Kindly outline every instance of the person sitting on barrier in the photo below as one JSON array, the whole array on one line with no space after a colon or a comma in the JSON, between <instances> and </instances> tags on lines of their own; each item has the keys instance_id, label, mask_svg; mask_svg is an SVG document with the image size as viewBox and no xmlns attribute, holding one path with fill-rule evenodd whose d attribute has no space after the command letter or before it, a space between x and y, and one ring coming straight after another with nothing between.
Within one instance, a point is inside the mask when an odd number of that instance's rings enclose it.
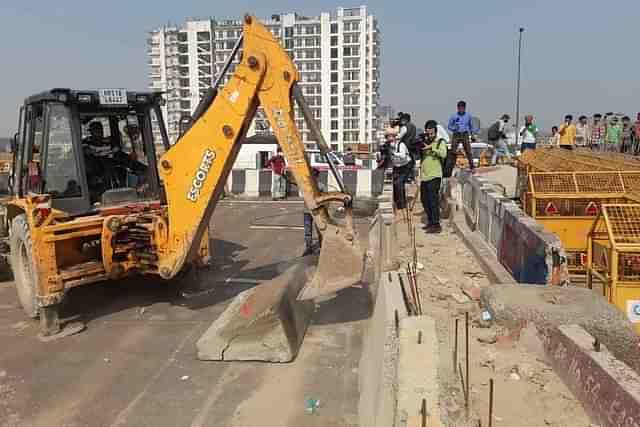
<instances>
[{"instance_id":1,"label":"person sitting on barrier","mask_svg":"<svg viewBox=\"0 0 640 427\"><path fill-rule=\"evenodd\" d=\"M421 181L420 188L421 201L428 220L425 230L428 233L440 233L442 230L440 223L440 190L443 174L443 164L447 156L447 145L445 140L437 137L438 123L434 120L430 120L425 123L425 138L422 150L422 156L420 180Z\"/></svg>"}]
</instances>

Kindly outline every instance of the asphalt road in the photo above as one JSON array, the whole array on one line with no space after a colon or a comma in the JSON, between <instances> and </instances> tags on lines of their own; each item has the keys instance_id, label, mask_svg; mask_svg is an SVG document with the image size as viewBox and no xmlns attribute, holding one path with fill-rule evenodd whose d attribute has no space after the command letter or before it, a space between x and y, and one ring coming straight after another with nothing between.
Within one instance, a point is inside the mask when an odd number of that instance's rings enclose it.
<instances>
[{"instance_id":1,"label":"asphalt road","mask_svg":"<svg viewBox=\"0 0 640 427\"><path fill-rule=\"evenodd\" d=\"M302 203L222 203L215 212L212 235L214 267L210 280L219 284L216 292L205 297L186 300L178 296L176 285L153 279L139 279L106 283L78 288L69 293L62 315L67 318L78 317L88 326L82 333L49 343L42 343L36 338L38 323L23 316L11 281L0 283L0 426L106 426L202 427L207 426L355 426L357 422L357 368L361 347L361 334L368 307L365 290L353 288L339 293L337 298L320 304L297 359L291 364L198 361L195 356L195 343L235 294L277 274L277 264L302 253L302 231L280 226L272 229L265 217L272 217L275 225L302 216ZM307 398L319 399L321 407L311 416L305 412ZM258 215L261 226L252 228Z\"/></svg>"}]
</instances>

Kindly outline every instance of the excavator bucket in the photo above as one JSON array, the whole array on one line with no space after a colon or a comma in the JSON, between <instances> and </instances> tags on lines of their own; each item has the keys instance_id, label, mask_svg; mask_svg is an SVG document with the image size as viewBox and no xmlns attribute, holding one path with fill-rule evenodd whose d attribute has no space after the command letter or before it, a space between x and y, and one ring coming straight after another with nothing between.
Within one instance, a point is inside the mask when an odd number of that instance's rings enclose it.
<instances>
[{"instance_id":1,"label":"excavator bucket","mask_svg":"<svg viewBox=\"0 0 640 427\"><path fill-rule=\"evenodd\" d=\"M307 300L331 294L360 283L364 264L364 254L357 241L348 239L343 227L335 225L329 225L323 235L321 251L316 271L311 281L307 283L298 296L298 300Z\"/></svg>"}]
</instances>

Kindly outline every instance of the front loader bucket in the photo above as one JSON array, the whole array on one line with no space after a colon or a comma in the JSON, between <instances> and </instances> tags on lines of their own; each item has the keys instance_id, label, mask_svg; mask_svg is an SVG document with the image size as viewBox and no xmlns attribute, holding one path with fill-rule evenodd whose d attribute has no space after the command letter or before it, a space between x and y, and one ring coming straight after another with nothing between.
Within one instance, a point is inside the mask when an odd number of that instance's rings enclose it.
<instances>
[{"instance_id":1,"label":"front loader bucket","mask_svg":"<svg viewBox=\"0 0 640 427\"><path fill-rule=\"evenodd\" d=\"M347 240L344 228L330 223L323 234L322 245L317 269L311 281L303 289L298 296L298 300L307 300L335 293L337 291L353 286L361 281L364 263L364 255L357 241L357 237L353 236L353 240Z\"/></svg>"}]
</instances>

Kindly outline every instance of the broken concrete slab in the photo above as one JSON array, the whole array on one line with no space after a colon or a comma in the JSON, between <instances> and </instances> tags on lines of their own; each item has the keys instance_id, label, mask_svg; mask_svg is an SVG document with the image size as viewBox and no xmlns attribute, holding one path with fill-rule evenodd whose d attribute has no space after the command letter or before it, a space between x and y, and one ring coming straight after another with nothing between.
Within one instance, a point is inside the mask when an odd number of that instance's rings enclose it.
<instances>
[{"instance_id":1,"label":"broken concrete slab","mask_svg":"<svg viewBox=\"0 0 640 427\"><path fill-rule=\"evenodd\" d=\"M503 284L482 288L481 305L490 311L496 323L518 330L527 322L535 323L537 329L542 330L568 324L578 324L602 343L620 360L632 367L636 372L640 372L640 352L628 350L640 348L640 337L636 335L632 325L625 315L598 293L589 289L575 288L541 287L537 285L520 285Z\"/></svg>"},{"instance_id":2,"label":"broken concrete slab","mask_svg":"<svg viewBox=\"0 0 640 427\"><path fill-rule=\"evenodd\" d=\"M640 376L623 363L616 359L603 347L597 352L593 347L594 338L578 325L567 325L546 331L544 338L544 347L554 369L583 406L590 417L600 425L608 427L638 425L640 418Z\"/></svg>"},{"instance_id":3,"label":"broken concrete slab","mask_svg":"<svg viewBox=\"0 0 640 427\"><path fill-rule=\"evenodd\" d=\"M466 296L458 292L451 292L450 295L453 300L459 304L464 304L468 302L469 302L469 298Z\"/></svg>"},{"instance_id":4,"label":"broken concrete slab","mask_svg":"<svg viewBox=\"0 0 640 427\"><path fill-rule=\"evenodd\" d=\"M461 287L461 291L468 297L472 300L476 301L480 300L481 290L480 286L478 284L471 282L466 282L468 283L464 283Z\"/></svg>"},{"instance_id":5,"label":"broken concrete slab","mask_svg":"<svg viewBox=\"0 0 640 427\"><path fill-rule=\"evenodd\" d=\"M292 361L297 354L314 310L314 301L297 301L298 293L313 275L317 261L317 256L302 258L300 262L288 268L278 277L239 294L235 298L223 313L210 327L197 342L197 356L199 360L288 362Z\"/></svg>"}]
</instances>

